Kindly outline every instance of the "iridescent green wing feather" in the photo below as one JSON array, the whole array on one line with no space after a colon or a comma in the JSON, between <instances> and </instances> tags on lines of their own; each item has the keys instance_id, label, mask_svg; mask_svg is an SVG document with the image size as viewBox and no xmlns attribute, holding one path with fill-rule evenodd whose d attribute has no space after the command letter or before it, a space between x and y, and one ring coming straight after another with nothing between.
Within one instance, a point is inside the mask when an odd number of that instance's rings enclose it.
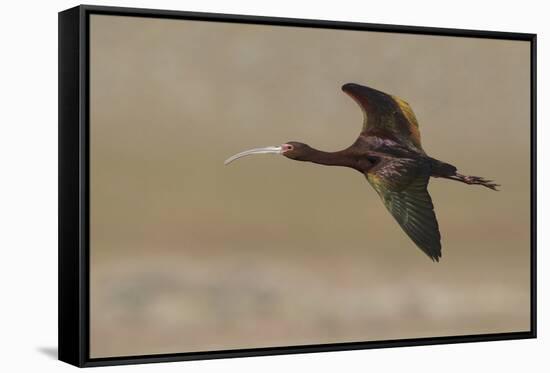
<instances>
[{"instance_id":1,"label":"iridescent green wing feather","mask_svg":"<svg viewBox=\"0 0 550 373\"><path fill-rule=\"evenodd\" d=\"M417 151L423 153L418 122L414 113L411 107L407 102L400 98L377 90L372 88L351 83L343 86L343 90L347 93L355 100L362 110L364 115L363 127L361 134L364 136L371 136L388 139L392 140L406 147Z\"/></svg>"},{"instance_id":2,"label":"iridescent green wing feather","mask_svg":"<svg viewBox=\"0 0 550 373\"><path fill-rule=\"evenodd\" d=\"M408 159L387 158L382 160L366 174L367 179L379 195L388 210L413 242L433 260L438 262L441 255L440 234L431 198L427 190L430 174L429 165L416 160Z\"/></svg>"}]
</instances>

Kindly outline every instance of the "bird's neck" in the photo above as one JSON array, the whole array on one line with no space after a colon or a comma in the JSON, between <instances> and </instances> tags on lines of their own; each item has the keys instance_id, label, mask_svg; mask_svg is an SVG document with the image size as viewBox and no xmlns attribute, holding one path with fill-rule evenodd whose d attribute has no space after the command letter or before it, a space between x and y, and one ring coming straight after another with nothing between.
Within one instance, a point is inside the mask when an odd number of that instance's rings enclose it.
<instances>
[{"instance_id":1,"label":"bird's neck","mask_svg":"<svg viewBox=\"0 0 550 373\"><path fill-rule=\"evenodd\" d=\"M310 150L304 156L301 160L323 165L332 166L339 166L350 167L355 168L355 159L351 155L347 149L335 152L327 152L319 150L314 148L310 148Z\"/></svg>"}]
</instances>

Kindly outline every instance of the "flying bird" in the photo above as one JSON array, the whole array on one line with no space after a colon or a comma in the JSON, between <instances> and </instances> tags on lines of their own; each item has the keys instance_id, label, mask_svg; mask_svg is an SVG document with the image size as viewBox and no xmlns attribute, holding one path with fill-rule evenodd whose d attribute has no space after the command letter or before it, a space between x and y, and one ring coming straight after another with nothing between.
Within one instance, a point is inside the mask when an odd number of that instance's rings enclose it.
<instances>
[{"instance_id":1,"label":"flying bird","mask_svg":"<svg viewBox=\"0 0 550 373\"><path fill-rule=\"evenodd\" d=\"M410 105L399 97L385 93L369 87L353 83L342 85L342 90L355 100L363 112L363 125L359 136L353 144L344 150L333 152L321 151L300 142L290 141L279 146L272 146L247 150L230 157L225 161L226 165L239 158L254 154L280 154L290 159L330 166L341 166L354 169L362 173L381 198L385 206L403 230L417 246L434 261L439 261L441 254L441 237L432 201L427 189L430 177L450 179L471 185L480 185L496 191L499 185L490 180L475 176L466 176L458 173L456 167L428 156L421 146L419 127L416 117Z\"/></svg>"}]
</instances>

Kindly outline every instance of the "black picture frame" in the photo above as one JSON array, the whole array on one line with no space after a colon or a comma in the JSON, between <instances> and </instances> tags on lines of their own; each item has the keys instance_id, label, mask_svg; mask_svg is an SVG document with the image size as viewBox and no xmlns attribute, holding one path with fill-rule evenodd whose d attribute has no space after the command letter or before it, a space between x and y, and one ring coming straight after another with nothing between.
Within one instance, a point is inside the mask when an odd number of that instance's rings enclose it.
<instances>
[{"instance_id":1,"label":"black picture frame","mask_svg":"<svg viewBox=\"0 0 550 373\"><path fill-rule=\"evenodd\" d=\"M80 367L240 357L379 348L536 338L536 330L536 175L536 34L374 24L318 20L281 18L144 9L81 5L59 13L59 253L59 360ZM93 14L114 15L253 24L348 30L388 32L395 33L529 41L531 48L531 159L531 262L531 311L530 330L523 332L377 341L215 351L98 358L90 358L89 347L89 180L89 17Z\"/></svg>"}]
</instances>

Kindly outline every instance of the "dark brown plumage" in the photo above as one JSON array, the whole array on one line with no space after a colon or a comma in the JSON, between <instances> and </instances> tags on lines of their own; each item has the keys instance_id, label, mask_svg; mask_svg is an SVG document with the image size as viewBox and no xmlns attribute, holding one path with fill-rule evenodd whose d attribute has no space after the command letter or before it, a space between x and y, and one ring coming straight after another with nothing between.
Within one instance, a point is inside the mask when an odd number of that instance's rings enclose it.
<instances>
[{"instance_id":1,"label":"dark brown plumage","mask_svg":"<svg viewBox=\"0 0 550 373\"><path fill-rule=\"evenodd\" d=\"M427 187L430 177L438 177L458 181L472 185L481 185L493 190L499 185L480 177L460 175L454 166L430 157L422 149L418 124L415 116L409 104L399 98L371 88L348 82L341 89L358 103L364 114L363 128L355 142L348 148L335 152L326 152L315 149L306 144L292 141L277 147L258 148L240 153L228 159L225 164L246 155L262 153L277 153L294 160L310 162L324 165L349 167L363 174L382 200L388 210L413 242L434 261L438 261L441 256L440 233L432 202Z\"/></svg>"}]
</instances>

